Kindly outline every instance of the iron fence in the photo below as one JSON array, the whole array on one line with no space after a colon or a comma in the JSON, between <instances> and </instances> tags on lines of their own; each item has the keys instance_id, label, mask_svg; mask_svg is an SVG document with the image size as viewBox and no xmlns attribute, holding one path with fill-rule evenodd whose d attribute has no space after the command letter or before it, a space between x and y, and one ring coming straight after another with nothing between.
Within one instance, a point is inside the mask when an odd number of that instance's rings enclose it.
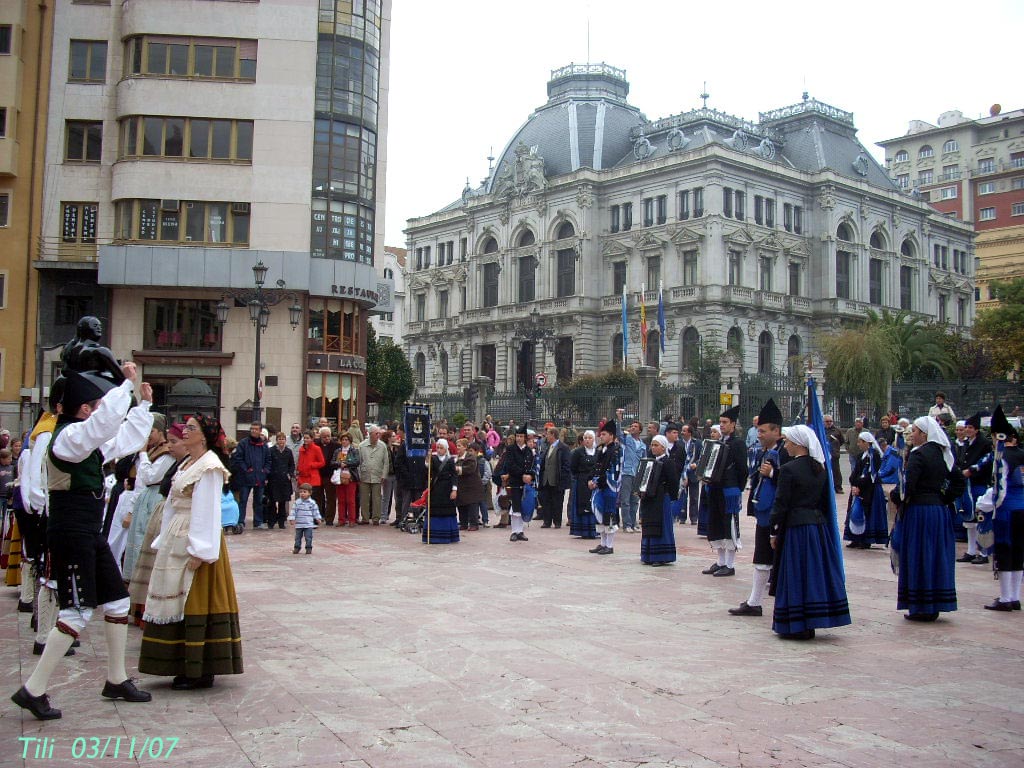
<instances>
[{"instance_id":1,"label":"iron fence","mask_svg":"<svg viewBox=\"0 0 1024 768\"><path fill-rule=\"evenodd\" d=\"M615 417L617 409L624 408L626 419L638 419L638 388L608 388L597 391L581 390L554 387L536 392L521 390L506 392L496 392L490 395L487 405L487 412L497 420L506 423L513 418L517 424L526 424L535 429L549 421L561 427L568 419L574 426L595 427L602 420Z\"/></svg>"},{"instance_id":2,"label":"iron fence","mask_svg":"<svg viewBox=\"0 0 1024 768\"><path fill-rule=\"evenodd\" d=\"M782 414L784 425L804 421L807 396L807 379L802 376L793 377L787 373L774 372L761 374L741 374L739 398L740 412L740 420L742 424L749 425L768 399L772 397Z\"/></svg>"},{"instance_id":3,"label":"iron fence","mask_svg":"<svg viewBox=\"0 0 1024 768\"><path fill-rule=\"evenodd\" d=\"M656 385L653 393L654 409L655 413L651 416L663 421L669 417L685 422L695 417L702 423L707 419L716 420L721 410L719 398L722 386L717 378L676 385Z\"/></svg>"},{"instance_id":4,"label":"iron fence","mask_svg":"<svg viewBox=\"0 0 1024 768\"><path fill-rule=\"evenodd\" d=\"M431 420L436 421L442 419L452 422L457 414L461 414L468 419L472 416L466 405L464 393L425 393L416 395L414 401L429 405L431 409Z\"/></svg>"},{"instance_id":5,"label":"iron fence","mask_svg":"<svg viewBox=\"0 0 1024 768\"><path fill-rule=\"evenodd\" d=\"M990 411L999 403L1009 415L1017 406L1024 408L1024 383L1004 379L991 381L953 381L899 382L892 385L892 407L901 417L913 418L927 413L929 408L934 404L936 391L946 394L946 401L954 410L960 418L965 418L983 409Z\"/></svg>"}]
</instances>

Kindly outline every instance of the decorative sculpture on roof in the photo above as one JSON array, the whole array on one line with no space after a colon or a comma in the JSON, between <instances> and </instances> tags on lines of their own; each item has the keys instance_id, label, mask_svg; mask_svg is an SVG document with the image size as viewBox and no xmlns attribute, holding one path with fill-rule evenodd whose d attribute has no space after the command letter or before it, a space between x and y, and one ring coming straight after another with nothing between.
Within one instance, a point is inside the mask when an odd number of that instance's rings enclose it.
<instances>
[{"instance_id":1,"label":"decorative sculpture on roof","mask_svg":"<svg viewBox=\"0 0 1024 768\"><path fill-rule=\"evenodd\" d=\"M736 150L741 152L746 150L748 145L747 137L744 131L737 129L730 139L726 139L724 143Z\"/></svg>"},{"instance_id":2,"label":"decorative sculpture on roof","mask_svg":"<svg viewBox=\"0 0 1024 768\"><path fill-rule=\"evenodd\" d=\"M633 149L634 157L638 160L643 160L649 157L653 152L653 147L650 141L644 136L642 135L635 140Z\"/></svg>"},{"instance_id":3,"label":"decorative sculpture on roof","mask_svg":"<svg viewBox=\"0 0 1024 768\"><path fill-rule=\"evenodd\" d=\"M771 140L764 137L758 146L756 151L760 154L762 158L769 161L774 159L776 154L775 146Z\"/></svg>"},{"instance_id":4,"label":"decorative sculpture on roof","mask_svg":"<svg viewBox=\"0 0 1024 768\"><path fill-rule=\"evenodd\" d=\"M515 148L515 158L514 162L505 166L495 182L494 193L496 197L505 199L522 198L545 190L547 185L544 168L545 161L539 154L539 146L527 147L521 140Z\"/></svg>"},{"instance_id":5,"label":"decorative sculpture on roof","mask_svg":"<svg viewBox=\"0 0 1024 768\"><path fill-rule=\"evenodd\" d=\"M689 144L690 140L680 128L674 128L667 134L667 141L671 151L678 151L683 149Z\"/></svg>"},{"instance_id":6,"label":"decorative sculpture on roof","mask_svg":"<svg viewBox=\"0 0 1024 768\"><path fill-rule=\"evenodd\" d=\"M857 158L853 161L852 166L855 172L861 176L867 177L868 171L868 161L866 157L863 153L860 153Z\"/></svg>"}]
</instances>

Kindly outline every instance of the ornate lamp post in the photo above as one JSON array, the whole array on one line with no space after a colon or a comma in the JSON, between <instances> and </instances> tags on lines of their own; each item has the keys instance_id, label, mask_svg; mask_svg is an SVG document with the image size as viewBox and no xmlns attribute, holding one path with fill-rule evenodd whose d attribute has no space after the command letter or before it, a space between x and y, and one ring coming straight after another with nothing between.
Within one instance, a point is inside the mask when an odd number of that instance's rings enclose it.
<instances>
[{"instance_id":1,"label":"ornate lamp post","mask_svg":"<svg viewBox=\"0 0 1024 768\"><path fill-rule=\"evenodd\" d=\"M519 342L520 351L523 344L529 342L534 345L533 349L535 353L537 343L542 343L549 351L553 350L556 338L551 326L542 321L539 309L535 305L525 320L515 324L513 339ZM537 389L535 381L527 381L526 386L526 395L529 417L532 421L535 417Z\"/></svg>"},{"instance_id":2,"label":"ornate lamp post","mask_svg":"<svg viewBox=\"0 0 1024 768\"><path fill-rule=\"evenodd\" d=\"M301 321L303 311L296 294L285 293L280 290L286 286L284 280L278 280L276 289L264 289L268 267L260 260L253 267L255 290L227 290L216 307L217 321L222 328L227 322L231 305L224 300L230 297L247 306L251 321L255 329L254 392L253 397L252 420L262 422L261 347L261 337L268 327L271 313L270 308L289 298L292 302L288 309L291 328L295 330Z\"/></svg>"}]
</instances>

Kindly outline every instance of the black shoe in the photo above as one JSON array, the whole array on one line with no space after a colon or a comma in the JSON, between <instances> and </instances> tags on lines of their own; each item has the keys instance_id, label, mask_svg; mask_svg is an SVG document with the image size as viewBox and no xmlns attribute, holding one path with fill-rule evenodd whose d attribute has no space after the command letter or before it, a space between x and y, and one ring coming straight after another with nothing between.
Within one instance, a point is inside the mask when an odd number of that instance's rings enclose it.
<instances>
[{"instance_id":1,"label":"black shoe","mask_svg":"<svg viewBox=\"0 0 1024 768\"><path fill-rule=\"evenodd\" d=\"M1021 609L1021 602L1018 600L1016 600L1011 602L1011 607L1012 605L1013 610L1020 611Z\"/></svg>"},{"instance_id":2,"label":"black shoe","mask_svg":"<svg viewBox=\"0 0 1024 768\"><path fill-rule=\"evenodd\" d=\"M587 551L591 553L599 554L602 549L604 549L604 545L599 545Z\"/></svg>"},{"instance_id":3,"label":"black shoe","mask_svg":"<svg viewBox=\"0 0 1024 768\"><path fill-rule=\"evenodd\" d=\"M18 612L25 613L33 613L33 604L30 602L24 602L19 600L18 607Z\"/></svg>"},{"instance_id":4,"label":"black shoe","mask_svg":"<svg viewBox=\"0 0 1024 768\"><path fill-rule=\"evenodd\" d=\"M962 556L956 559L955 562L962 563L972 563L977 555L973 555L965 552Z\"/></svg>"},{"instance_id":5,"label":"black shoe","mask_svg":"<svg viewBox=\"0 0 1024 768\"><path fill-rule=\"evenodd\" d=\"M299 554L300 550L299 548L293 548L293 554Z\"/></svg>"},{"instance_id":6,"label":"black shoe","mask_svg":"<svg viewBox=\"0 0 1024 768\"><path fill-rule=\"evenodd\" d=\"M603 555L609 555L614 553L614 549L610 547L602 547L596 554Z\"/></svg>"},{"instance_id":7,"label":"black shoe","mask_svg":"<svg viewBox=\"0 0 1024 768\"><path fill-rule=\"evenodd\" d=\"M540 526L543 529L547 529L552 527L552 525L548 523L546 523Z\"/></svg>"},{"instance_id":8,"label":"black shoe","mask_svg":"<svg viewBox=\"0 0 1024 768\"><path fill-rule=\"evenodd\" d=\"M45 648L45 643L34 642L33 647L33 655L41 656ZM73 647L70 647L63 656L67 657L75 655L75 651Z\"/></svg>"},{"instance_id":9,"label":"black shoe","mask_svg":"<svg viewBox=\"0 0 1024 768\"><path fill-rule=\"evenodd\" d=\"M513 542L518 541L519 537L519 533L512 533L509 538L510 542Z\"/></svg>"},{"instance_id":10,"label":"black shoe","mask_svg":"<svg viewBox=\"0 0 1024 768\"><path fill-rule=\"evenodd\" d=\"M726 567L714 562L712 565L705 569L701 571L702 574L707 575L713 575L720 569Z\"/></svg>"},{"instance_id":11,"label":"black shoe","mask_svg":"<svg viewBox=\"0 0 1024 768\"><path fill-rule=\"evenodd\" d=\"M1013 602L1001 602L998 598L991 603L984 605L984 609L1005 612L1011 612L1014 610L1013 606Z\"/></svg>"},{"instance_id":12,"label":"black shoe","mask_svg":"<svg viewBox=\"0 0 1024 768\"><path fill-rule=\"evenodd\" d=\"M10 699L19 706L30 711L38 720L47 720L60 719L62 715L61 711L52 707L49 702L47 694L43 694L39 696L33 696L22 686Z\"/></svg>"},{"instance_id":13,"label":"black shoe","mask_svg":"<svg viewBox=\"0 0 1024 768\"><path fill-rule=\"evenodd\" d=\"M731 615L738 616L757 616L759 617L763 615L763 610L762 606L751 606L746 602L742 602L738 608L734 608L727 610Z\"/></svg>"},{"instance_id":14,"label":"black shoe","mask_svg":"<svg viewBox=\"0 0 1024 768\"><path fill-rule=\"evenodd\" d=\"M856 549L861 547L860 542L856 541L851 541L847 543L847 548L851 548Z\"/></svg>"},{"instance_id":15,"label":"black shoe","mask_svg":"<svg viewBox=\"0 0 1024 768\"><path fill-rule=\"evenodd\" d=\"M735 569L731 567L725 566L715 571L712 575L715 577L727 577L735 575Z\"/></svg>"},{"instance_id":16,"label":"black shoe","mask_svg":"<svg viewBox=\"0 0 1024 768\"><path fill-rule=\"evenodd\" d=\"M525 535L525 534L520 533L518 536L518 540L524 542L530 541L529 540Z\"/></svg>"},{"instance_id":17,"label":"black shoe","mask_svg":"<svg viewBox=\"0 0 1024 768\"><path fill-rule=\"evenodd\" d=\"M71 648L77 648L81 646L80 640L76 639L72 642Z\"/></svg>"},{"instance_id":18,"label":"black shoe","mask_svg":"<svg viewBox=\"0 0 1024 768\"><path fill-rule=\"evenodd\" d=\"M171 688L174 690L190 690L212 688L214 681L214 675L205 675L193 678L179 675L172 680Z\"/></svg>"},{"instance_id":19,"label":"black shoe","mask_svg":"<svg viewBox=\"0 0 1024 768\"><path fill-rule=\"evenodd\" d=\"M989 558L990 557L978 554L972 561L971 560L972 564L980 565L989 563Z\"/></svg>"},{"instance_id":20,"label":"black shoe","mask_svg":"<svg viewBox=\"0 0 1024 768\"><path fill-rule=\"evenodd\" d=\"M780 633L779 637L782 639L793 640L810 640L815 638L815 629L809 629L795 633Z\"/></svg>"},{"instance_id":21,"label":"black shoe","mask_svg":"<svg viewBox=\"0 0 1024 768\"><path fill-rule=\"evenodd\" d=\"M938 619L938 612L932 613L925 613L907 614L903 617L907 620L918 622L932 622Z\"/></svg>"},{"instance_id":22,"label":"black shoe","mask_svg":"<svg viewBox=\"0 0 1024 768\"><path fill-rule=\"evenodd\" d=\"M109 699L123 699L129 702L146 702L151 701L152 697L150 692L139 690L132 679L129 678L119 684L115 684L107 680L101 693L102 696Z\"/></svg>"}]
</instances>

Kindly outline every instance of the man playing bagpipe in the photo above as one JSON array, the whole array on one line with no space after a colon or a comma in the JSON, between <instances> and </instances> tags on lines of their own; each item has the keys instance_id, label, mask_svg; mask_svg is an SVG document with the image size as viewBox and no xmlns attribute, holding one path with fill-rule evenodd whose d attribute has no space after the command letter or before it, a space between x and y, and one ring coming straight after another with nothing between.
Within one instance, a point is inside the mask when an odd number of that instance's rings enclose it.
<instances>
[{"instance_id":1,"label":"man playing bagpipe","mask_svg":"<svg viewBox=\"0 0 1024 768\"><path fill-rule=\"evenodd\" d=\"M967 481L966 493L956 502L967 536L967 551L956 561L961 563L987 564L990 558L979 552L977 524L974 515L975 505L991 484L993 473L993 444L981 431L981 414L977 413L965 420L964 431L964 443L958 454L958 465Z\"/></svg>"},{"instance_id":2,"label":"man playing bagpipe","mask_svg":"<svg viewBox=\"0 0 1024 768\"><path fill-rule=\"evenodd\" d=\"M1024 465L1024 449L1018 445L1018 434L1005 417L1001 406L997 406L991 420L991 431L995 444L993 455L994 485L977 503L978 516L977 531L979 548L984 555L993 554L1000 587L1000 597L984 607L989 610L1006 612L1021 609L1020 595L1024 568L1024 477L1021 472Z\"/></svg>"},{"instance_id":3,"label":"man playing bagpipe","mask_svg":"<svg viewBox=\"0 0 1024 768\"><path fill-rule=\"evenodd\" d=\"M604 555L614 554L614 538L619 522L618 499L621 483L622 457L621 449L616 439L616 423L612 420L607 420L599 429L599 446L597 450L595 473L588 485L592 492L592 505L597 524L597 530L600 535L600 544L589 552Z\"/></svg>"},{"instance_id":4,"label":"man playing bagpipe","mask_svg":"<svg viewBox=\"0 0 1024 768\"><path fill-rule=\"evenodd\" d=\"M748 500L747 514L756 518L752 586L750 597L737 608L729 609L730 614L738 616L762 616L762 599L767 587L775 559L771 542L769 520L776 493L779 468L790 459L784 447L781 430L782 415L773 399L769 399L759 413L757 431L759 444L756 451L757 467L752 479L752 490Z\"/></svg>"},{"instance_id":5,"label":"man playing bagpipe","mask_svg":"<svg viewBox=\"0 0 1024 768\"><path fill-rule=\"evenodd\" d=\"M736 433L739 406L735 406L721 413L719 420L726 455L724 471L721 481L707 483L709 512L708 531L708 540L718 557L716 562L701 572L707 575L725 577L735 575L735 553L740 547L739 516L742 492L747 480L747 464L746 447L742 435Z\"/></svg>"}]
</instances>

